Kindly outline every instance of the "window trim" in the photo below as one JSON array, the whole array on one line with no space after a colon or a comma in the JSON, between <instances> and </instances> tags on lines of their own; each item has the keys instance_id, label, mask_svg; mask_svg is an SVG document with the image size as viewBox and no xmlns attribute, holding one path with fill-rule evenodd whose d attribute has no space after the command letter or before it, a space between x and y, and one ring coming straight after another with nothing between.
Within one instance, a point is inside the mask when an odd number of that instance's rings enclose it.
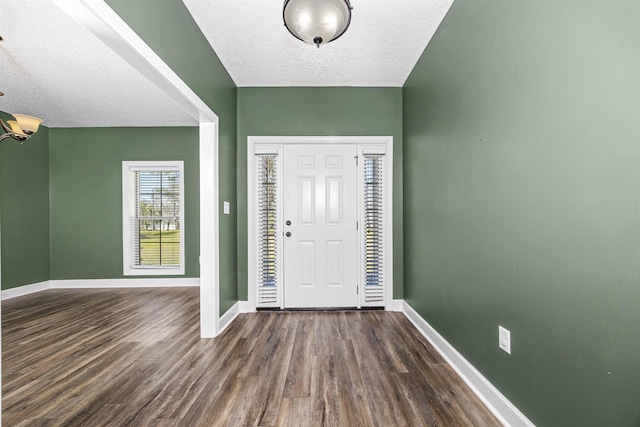
<instances>
[{"instance_id":1,"label":"window trim","mask_svg":"<svg viewBox=\"0 0 640 427\"><path fill-rule=\"evenodd\" d=\"M185 275L185 221L184 198L184 161L122 161L122 209L123 276L149 276L172 275ZM143 171L146 170L176 170L180 173L179 187L180 195L179 199L180 219L180 266L133 266L133 248L132 243L133 231L129 225L133 207L131 203L133 199L131 191L135 191L133 187L135 184L131 181L132 171Z\"/></svg>"}]
</instances>

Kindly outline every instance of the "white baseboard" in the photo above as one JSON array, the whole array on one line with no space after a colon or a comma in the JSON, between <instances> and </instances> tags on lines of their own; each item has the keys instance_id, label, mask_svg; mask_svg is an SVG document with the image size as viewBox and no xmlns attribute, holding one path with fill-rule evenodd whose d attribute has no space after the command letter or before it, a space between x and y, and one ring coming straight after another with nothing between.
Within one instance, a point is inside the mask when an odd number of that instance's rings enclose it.
<instances>
[{"instance_id":1,"label":"white baseboard","mask_svg":"<svg viewBox=\"0 0 640 427\"><path fill-rule=\"evenodd\" d=\"M226 311L219 319L219 329L218 334L222 333L226 327L230 325L231 323L237 316L241 312L240 307L240 302L236 302L233 306Z\"/></svg>"},{"instance_id":2,"label":"white baseboard","mask_svg":"<svg viewBox=\"0 0 640 427\"><path fill-rule=\"evenodd\" d=\"M255 307L252 307L250 303L247 301L238 301L239 307L239 311L242 313L247 313L254 312L256 311Z\"/></svg>"},{"instance_id":3,"label":"white baseboard","mask_svg":"<svg viewBox=\"0 0 640 427\"><path fill-rule=\"evenodd\" d=\"M405 300L397 299L393 299L389 305L388 303L385 309L386 311L401 312L403 311L404 301Z\"/></svg>"},{"instance_id":4,"label":"white baseboard","mask_svg":"<svg viewBox=\"0 0 640 427\"><path fill-rule=\"evenodd\" d=\"M52 286L50 288L59 289L106 288L124 288L147 287L198 287L200 283L200 278L122 278L120 279L83 279L61 280L51 280Z\"/></svg>"},{"instance_id":5,"label":"white baseboard","mask_svg":"<svg viewBox=\"0 0 640 427\"><path fill-rule=\"evenodd\" d=\"M1 300L6 300L30 294L42 291L48 289L52 288L51 281L45 281L8 289L1 291Z\"/></svg>"},{"instance_id":6,"label":"white baseboard","mask_svg":"<svg viewBox=\"0 0 640 427\"><path fill-rule=\"evenodd\" d=\"M6 300L50 289L112 288L158 287L195 287L199 286L200 278L180 278L176 279L166 278L137 278L135 279L84 279L62 280L50 280L3 290L1 292L1 300Z\"/></svg>"},{"instance_id":7,"label":"white baseboard","mask_svg":"<svg viewBox=\"0 0 640 427\"><path fill-rule=\"evenodd\" d=\"M493 413L505 426L520 427L535 427L533 423L523 414L501 393L421 316L408 304L404 302L403 309L404 314L435 348Z\"/></svg>"}]
</instances>

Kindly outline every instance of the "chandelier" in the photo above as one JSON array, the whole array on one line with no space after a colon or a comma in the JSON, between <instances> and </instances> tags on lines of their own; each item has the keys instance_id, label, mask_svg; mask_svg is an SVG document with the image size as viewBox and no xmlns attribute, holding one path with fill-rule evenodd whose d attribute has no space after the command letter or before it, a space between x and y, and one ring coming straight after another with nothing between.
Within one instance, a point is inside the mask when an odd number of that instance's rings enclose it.
<instances>
[{"instance_id":1,"label":"chandelier","mask_svg":"<svg viewBox=\"0 0 640 427\"><path fill-rule=\"evenodd\" d=\"M14 120L7 120L6 124L0 117L0 124L7 133L0 135L0 141L1 141L7 138L12 138L21 142L23 142L29 138L35 133L36 133L42 120L36 117L20 114L13 114Z\"/></svg>"}]
</instances>

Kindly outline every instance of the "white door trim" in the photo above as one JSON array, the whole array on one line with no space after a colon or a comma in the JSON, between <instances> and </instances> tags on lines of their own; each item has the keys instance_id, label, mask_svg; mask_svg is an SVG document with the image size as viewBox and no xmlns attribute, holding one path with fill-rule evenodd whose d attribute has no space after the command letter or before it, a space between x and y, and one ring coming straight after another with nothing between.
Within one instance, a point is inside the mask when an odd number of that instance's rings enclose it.
<instances>
[{"instance_id":1,"label":"white door trim","mask_svg":"<svg viewBox=\"0 0 640 427\"><path fill-rule=\"evenodd\" d=\"M257 234L257 224L255 195L257 190L255 183L255 168L254 161L256 150L264 151L263 147L271 146L275 149L287 144L355 144L359 146L384 145L387 159L385 174L386 183L385 190L388 197L385 197L385 219L384 231L386 238L384 256L384 276L386 280L385 291L385 309L393 307L393 136L247 136L247 143L247 235L248 267L247 274L247 281L248 309L252 311L256 310L257 267L256 238Z\"/></svg>"},{"instance_id":2,"label":"white door trim","mask_svg":"<svg viewBox=\"0 0 640 427\"><path fill-rule=\"evenodd\" d=\"M199 143L200 187L200 258L206 262L200 264L200 297L201 311L200 322L201 338L214 337L219 333L219 267L218 160L218 117L198 96L103 0L52 0L63 11L90 31L150 81L160 88L163 92L177 103L200 124Z\"/></svg>"}]
</instances>

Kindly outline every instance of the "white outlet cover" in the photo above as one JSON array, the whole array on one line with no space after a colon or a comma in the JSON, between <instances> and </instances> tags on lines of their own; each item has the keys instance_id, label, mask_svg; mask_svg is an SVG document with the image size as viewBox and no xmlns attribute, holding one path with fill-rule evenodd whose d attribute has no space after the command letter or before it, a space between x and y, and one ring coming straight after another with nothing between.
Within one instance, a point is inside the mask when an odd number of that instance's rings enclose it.
<instances>
[{"instance_id":1,"label":"white outlet cover","mask_svg":"<svg viewBox=\"0 0 640 427\"><path fill-rule=\"evenodd\" d=\"M506 353L511 354L510 333L510 331L501 326L499 326L499 348L500 348L506 352Z\"/></svg>"},{"instance_id":2,"label":"white outlet cover","mask_svg":"<svg viewBox=\"0 0 640 427\"><path fill-rule=\"evenodd\" d=\"M230 202L226 201L224 201L223 206L223 214L230 214Z\"/></svg>"}]
</instances>

